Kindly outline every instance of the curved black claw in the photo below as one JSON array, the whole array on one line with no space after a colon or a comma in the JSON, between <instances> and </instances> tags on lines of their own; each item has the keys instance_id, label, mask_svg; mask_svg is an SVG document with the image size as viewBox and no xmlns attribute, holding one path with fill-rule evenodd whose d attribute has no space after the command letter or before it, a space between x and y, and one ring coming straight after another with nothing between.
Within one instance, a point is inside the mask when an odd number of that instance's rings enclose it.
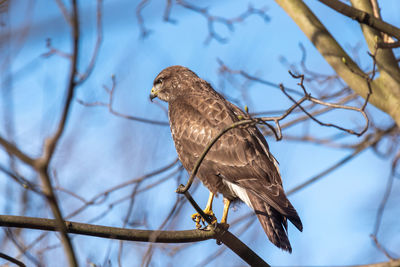
<instances>
[{"instance_id":1,"label":"curved black claw","mask_svg":"<svg viewBox=\"0 0 400 267\"><path fill-rule=\"evenodd\" d=\"M198 213L195 213L191 215L192 220L196 223L196 228L199 229L205 229L207 226L207 224L204 218ZM211 224L215 224L217 223L217 219L214 214L212 210L204 210L205 215L210 217L209 218L210 222L211 220Z\"/></svg>"}]
</instances>

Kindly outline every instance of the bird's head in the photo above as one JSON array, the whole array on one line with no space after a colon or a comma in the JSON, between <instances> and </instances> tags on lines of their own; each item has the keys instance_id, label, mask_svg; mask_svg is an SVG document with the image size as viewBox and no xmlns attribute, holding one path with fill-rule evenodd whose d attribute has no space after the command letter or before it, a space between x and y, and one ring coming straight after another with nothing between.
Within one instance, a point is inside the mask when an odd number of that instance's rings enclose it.
<instances>
[{"instance_id":1,"label":"bird's head","mask_svg":"<svg viewBox=\"0 0 400 267\"><path fill-rule=\"evenodd\" d=\"M170 66L161 71L154 80L150 95L150 99L152 100L157 97L162 100L168 102L176 98L176 97L188 94L193 89L193 82L201 79L198 76L188 68L181 66Z\"/></svg>"}]
</instances>

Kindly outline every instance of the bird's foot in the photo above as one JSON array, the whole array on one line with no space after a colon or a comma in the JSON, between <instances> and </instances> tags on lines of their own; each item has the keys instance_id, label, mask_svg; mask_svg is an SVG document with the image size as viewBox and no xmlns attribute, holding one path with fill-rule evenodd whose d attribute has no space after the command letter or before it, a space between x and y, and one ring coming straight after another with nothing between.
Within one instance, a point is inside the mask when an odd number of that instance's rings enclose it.
<instances>
[{"instance_id":1,"label":"bird's foot","mask_svg":"<svg viewBox=\"0 0 400 267\"><path fill-rule=\"evenodd\" d=\"M193 213L191 217L194 222L196 223L196 227L197 229L201 229L205 227L206 227L206 222L199 213ZM211 221L211 224L213 224L217 223L217 219L214 214L212 210L207 208L203 211L207 217L208 215Z\"/></svg>"}]
</instances>

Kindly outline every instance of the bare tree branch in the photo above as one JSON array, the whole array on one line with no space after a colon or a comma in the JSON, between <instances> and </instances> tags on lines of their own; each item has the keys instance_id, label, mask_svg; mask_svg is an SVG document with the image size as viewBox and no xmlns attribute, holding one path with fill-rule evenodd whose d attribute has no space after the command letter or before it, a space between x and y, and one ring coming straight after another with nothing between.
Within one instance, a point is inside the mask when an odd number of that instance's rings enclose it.
<instances>
[{"instance_id":1,"label":"bare tree branch","mask_svg":"<svg viewBox=\"0 0 400 267\"><path fill-rule=\"evenodd\" d=\"M0 252L0 258L2 258L8 261L17 265L18 266L23 267L27 266L24 263L10 256Z\"/></svg>"},{"instance_id":2,"label":"bare tree branch","mask_svg":"<svg viewBox=\"0 0 400 267\"><path fill-rule=\"evenodd\" d=\"M39 260L28 251L27 247L17 240L13 232L10 228L5 228L4 231L9 239L15 246L20 252L20 255L19 255L15 258L18 258L22 255L26 256L27 260L28 259L34 264L38 266L40 266L40 264Z\"/></svg>"},{"instance_id":3,"label":"bare tree branch","mask_svg":"<svg viewBox=\"0 0 400 267\"><path fill-rule=\"evenodd\" d=\"M217 225L215 229L211 228L204 230L168 231L139 230L111 227L64 221L68 233L122 240L146 242L167 243L177 243L196 242L211 239L215 239L225 244L249 264L252 266L269 266L249 248L221 225ZM58 223L56 220L21 216L0 215L0 226L45 230L46 231L57 231L58 227Z\"/></svg>"},{"instance_id":4,"label":"bare tree branch","mask_svg":"<svg viewBox=\"0 0 400 267\"><path fill-rule=\"evenodd\" d=\"M38 186L30 182L30 181L23 177L10 171L6 168L0 164L0 171L1 171L10 177L24 188L27 189L31 190L39 194L43 194L43 193L38 187Z\"/></svg>"},{"instance_id":5,"label":"bare tree branch","mask_svg":"<svg viewBox=\"0 0 400 267\"><path fill-rule=\"evenodd\" d=\"M378 210L377 214L374 228L373 233L374 236L377 236L381 222L384 210L390 194L392 188L395 175L396 165L397 167L398 162L400 162L400 153L399 151L392 163L392 167L390 175L386 185L386 189L383 197Z\"/></svg>"},{"instance_id":6,"label":"bare tree branch","mask_svg":"<svg viewBox=\"0 0 400 267\"><path fill-rule=\"evenodd\" d=\"M92 236L106 238L121 240L148 242L150 239L152 242L163 243L181 243L202 241L215 238L216 233L212 230L207 231L195 229L196 230L174 231L163 231L141 230L111 227L74 222L64 221L64 223L68 233ZM58 227L57 221L52 219L37 218L21 216L0 215L0 226L34 229L49 231L57 231Z\"/></svg>"},{"instance_id":7,"label":"bare tree branch","mask_svg":"<svg viewBox=\"0 0 400 267\"><path fill-rule=\"evenodd\" d=\"M71 17L67 8L63 2L62 0L55 0L64 17L64 18L69 25L72 26L73 24L73 19Z\"/></svg>"},{"instance_id":8,"label":"bare tree branch","mask_svg":"<svg viewBox=\"0 0 400 267\"><path fill-rule=\"evenodd\" d=\"M144 20L141 13L144 7L148 4L149 0L142 0L138 5L136 9L136 14L137 18L141 33L141 37L144 38L148 36L151 32L151 30L149 30L145 27L144 22Z\"/></svg>"},{"instance_id":9,"label":"bare tree branch","mask_svg":"<svg viewBox=\"0 0 400 267\"><path fill-rule=\"evenodd\" d=\"M379 250L388 258L392 261L393 259L394 261L394 259L380 243L379 243L377 238L376 235L372 234L370 236L374 242L375 245L378 249Z\"/></svg>"}]
</instances>

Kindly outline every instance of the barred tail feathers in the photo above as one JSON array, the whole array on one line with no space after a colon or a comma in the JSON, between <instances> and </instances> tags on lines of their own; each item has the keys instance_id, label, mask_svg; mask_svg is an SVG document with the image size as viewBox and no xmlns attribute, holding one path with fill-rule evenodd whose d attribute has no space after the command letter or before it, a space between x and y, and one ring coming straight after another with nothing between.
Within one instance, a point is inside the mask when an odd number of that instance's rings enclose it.
<instances>
[{"instance_id":1,"label":"barred tail feathers","mask_svg":"<svg viewBox=\"0 0 400 267\"><path fill-rule=\"evenodd\" d=\"M278 247L290 253L293 252L287 235L287 219L282 215L275 209L269 205L264 201L258 197L251 194L249 194L249 198L256 214L267 236L272 243Z\"/></svg>"}]
</instances>

